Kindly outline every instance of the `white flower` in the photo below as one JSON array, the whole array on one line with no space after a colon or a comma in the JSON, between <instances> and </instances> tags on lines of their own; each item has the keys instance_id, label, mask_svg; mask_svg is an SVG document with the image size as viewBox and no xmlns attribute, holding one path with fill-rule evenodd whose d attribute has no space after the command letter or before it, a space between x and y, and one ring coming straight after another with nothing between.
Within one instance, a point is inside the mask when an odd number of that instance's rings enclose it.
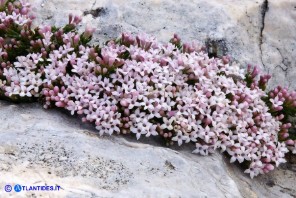
<instances>
[{"instance_id":1,"label":"white flower","mask_svg":"<svg viewBox=\"0 0 296 198\"><path fill-rule=\"evenodd\" d=\"M145 115L145 113L143 112L139 112L141 111L137 108L134 113L130 115L130 119L136 123L142 122L141 121Z\"/></svg>"},{"instance_id":2,"label":"white flower","mask_svg":"<svg viewBox=\"0 0 296 198\"><path fill-rule=\"evenodd\" d=\"M270 99L270 101L273 105L274 108L276 108L282 105L284 103L280 100L279 99L277 95L274 99Z\"/></svg>"},{"instance_id":3,"label":"white flower","mask_svg":"<svg viewBox=\"0 0 296 198\"><path fill-rule=\"evenodd\" d=\"M215 137L215 133L209 128L211 127L206 126L205 128L198 133L198 137L202 139L207 143L209 143L209 140Z\"/></svg>"},{"instance_id":4,"label":"white flower","mask_svg":"<svg viewBox=\"0 0 296 198\"><path fill-rule=\"evenodd\" d=\"M157 125L150 125L150 126L146 134L146 137L149 137L151 135L155 136L159 134L157 133L156 129Z\"/></svg>"},{"instance_id":5,"label":"white flower","mask_svg":"<svg viewBox=\"0 0 296 198\"><path fill-rule=\"evenodd\" d=\"M255 168L251 167L250 168L245 170L244 173L249 173L251 178L253 179L253 177L258 175L260 173L260 169L259 168Z\"/></svg>"},{"instance_id":6,"label":"white flower","mask_svg":"<svg viewBox=\"0 0 296 198\"><path fill-rule=\"evenodd\" d=\"M207 145L203 145L199 143L196 143L196 148L192 153L200 154L205 156L206 154L207 156L209 151L208 150L209 146Z\"/></svg>"},{"instance_id":7,"label":"white flower","mask_svg":"<svg viewBox=\"0 0 296 198\"><path fill-rule=\"evenodd\" d=\"M165 122L161 125L161 129L164 129L173 130L173 125L171 124L175 121L175 117L170 117L172 118L168 119L165 117L163 117L163 122Z\"/></svg>"},{"instance_id":8,"label":"white flower","mask_svg":"<svg viewBox=\"0 0 296 198\"><path fill-rule=\"evenodd\" d=\"M131 132L136 134L137 141L141 136L143 134L147 134L147 129L145 128L138 128L138 126L134 127L133 125L130 130L131 130Z\"/></svg>"},{"instance_id":9,"label":"white flower","mask_svg":"<svg viewBox=\"0 0 296 198\"><path fill-rule=\"evenodd\" d=\"M179 146L181 146L183 142L184 141L188 141L189 137L184 135L183 134L181 131L179 131L176 136L172 138L173 141L177 141Z\"/></svg>"},{"instance_id":10,"label":"white flower","mask_svg":"<svg viewBox=\"0 0 296 198\"><path fill-rule=\"evenodd\" d=\"M242 163L244 161L244 157L242 157L242 151L239 149L234 149L234 151L230 150L228 150L228 154L231 155L230 163L232 163L236 161L236 160L240 162L238 163Z\"/></svg>"}]
</instances>

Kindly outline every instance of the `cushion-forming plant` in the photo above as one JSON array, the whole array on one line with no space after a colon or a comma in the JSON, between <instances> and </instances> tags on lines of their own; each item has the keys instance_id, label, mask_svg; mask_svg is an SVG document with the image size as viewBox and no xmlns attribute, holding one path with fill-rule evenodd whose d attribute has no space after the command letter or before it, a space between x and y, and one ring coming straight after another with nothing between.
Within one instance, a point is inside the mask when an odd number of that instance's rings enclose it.
<instances>
[{"instance_id":1,"label":"cushion-forming plant","mask_svg":"<svg viewBox=\"0 0 296 198\"><path fill-rule=\"evenodd\" d=\"M259 76L258 68L249 66L246 72L227 56L220 58L210 58L202 45L196 42L182 44L180 38L176 35L167 43L160 43L153 37L143 34L133 36L125 32L117 39L109 41L102 47L89 45L94 29L88 26L82 34L77 34L76 25L82 21L80 17L70 15L68 24L61 28L46 26L32 28L32 21L34 17L30 15L30 5L24 1L8 0L0 0L0 97L14 101L30 101L39 100L46 108L57 107L67 109L73 114L81 115L84 122L92 122L100 134L135 134L136 138L155 136L162 136L167 144L178 144L193 143L197 146L193 153L208 155L217 149L228 154L231 162L245 163L248 168L244 171L252 177L269 172L281 163L285 162L285 154L290 150L296 154L296 142L288 130L291 126L288 120L289 116L294 116L296 111L296 91L290 92L285 88L279 87L266 93L265 89L270 75Z\"/></svg>"}]
</instances>

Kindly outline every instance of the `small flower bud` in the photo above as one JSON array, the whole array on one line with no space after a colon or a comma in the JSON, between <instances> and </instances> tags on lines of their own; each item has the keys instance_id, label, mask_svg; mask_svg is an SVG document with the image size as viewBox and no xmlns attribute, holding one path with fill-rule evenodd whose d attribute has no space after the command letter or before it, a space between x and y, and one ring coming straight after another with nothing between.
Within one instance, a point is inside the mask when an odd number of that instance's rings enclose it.
<instances>
[{"instance_id":1,"label":"small flower bud","mask_svg":"<svg viewBox=\"0 0 296 198\"><path fill-rule=\"evenodd\" d=\"M285 141L286 145L293 146L295 144L293 140L290 139Z\"/></svg>"},{"instance_id":2,"label":"small flower bud","mask_svg":"<svg viewBox=\"0 0 296 198\"><path fill-rule=\"evenodd\" d=\"M83 34L83 35L86 39L90 38L93 34L95 30L95 28L93 28L89 25L87 25L84 33Z\"/></svg>"},{"instance_id":3,"label":"small flower bud","mask_svg":"<svg viewBox=\"0 0 296 198\"><path fill-rule=\"evenodd\" d=\"M55 86L53 90L56 94L59 93L59 87Z\"/></svg>"}]
</instances>

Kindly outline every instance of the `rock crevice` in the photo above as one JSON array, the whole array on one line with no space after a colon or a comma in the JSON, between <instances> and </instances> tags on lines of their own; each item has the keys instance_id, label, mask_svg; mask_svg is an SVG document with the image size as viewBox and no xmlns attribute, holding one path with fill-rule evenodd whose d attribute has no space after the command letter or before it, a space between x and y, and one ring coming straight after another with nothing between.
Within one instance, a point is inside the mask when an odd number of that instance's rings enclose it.
<instances>
[{"instance_id":1,"label":"rock crevice","mask_svg":"<svg viewBox=\"0 0 296 198\"><path fill-rule=\"evenodd\" d=\"M265 26L265 20L267 11L268 13L269 8L268 4L268 0L264 0L263 4L261 6L261 23L259 39L259 43L260 55L262 64L264 67L264 68L266 67L264 62L263 59L263 55L262 48L264 36L263 35L264 30Z\"/></svg>"}]
</instances>

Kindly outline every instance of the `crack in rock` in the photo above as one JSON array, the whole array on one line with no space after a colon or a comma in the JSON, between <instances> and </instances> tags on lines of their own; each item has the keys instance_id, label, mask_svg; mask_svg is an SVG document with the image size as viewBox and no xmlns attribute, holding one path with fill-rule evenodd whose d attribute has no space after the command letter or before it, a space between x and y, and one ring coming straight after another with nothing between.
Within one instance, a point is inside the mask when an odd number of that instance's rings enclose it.
<instances>
[{"instance_id":1,"label":"crack in rock","mask_svg":"<svg viewBox=\"0 0 296 198\"><path fill-rule=\"evenodd\" d=\"M287 58L285 58L279 48L276 48L280 54L281 58L282 58L282 62L281 63L282 65L277 65L276 67L280 67L285 74L286 77L287 75L287 73L289 72L287 72L290 66L291 66L291 62L288 61ZM284 67L282 66L283 65L284 65Z\"/></svg>"},{"instance_id":2,"label":"crack in rock","mask_svg":"<svg viewBox=\"0 0 296 198\"><path fill-rule=\"evenodd\" d=\"M263 60L262 46L263 42L263 33L265 26L265 17L267 12L269 8L268 4L268 0L264 0L263 4L261 6L261 25L259 39L259 47L261 55L261 61L264 67L265 68L266 68Z\"/></svg>"},{"instance_id":3,"label":"crack in rock","mask_svg":"<svg viewBox=\"0 0 296 198\"><path fill-rule=\"evenodd\" d=\"M282 188L280 191L286 194L288 194L293 197L295 197L295 190L285 187L279 184L276 185L281 188Z\"/></svg>"},{"instance_id":4,"label":"crack in rock","mask_svg":"<svg viewBox=\"0 0 296 198\"><path fill-rule=\"evenodd\" d=\"M95 5L97 1L98 0L95 0L93 4L91 9L93 9L93 8Z\"/></svg>"}]
</instances>

